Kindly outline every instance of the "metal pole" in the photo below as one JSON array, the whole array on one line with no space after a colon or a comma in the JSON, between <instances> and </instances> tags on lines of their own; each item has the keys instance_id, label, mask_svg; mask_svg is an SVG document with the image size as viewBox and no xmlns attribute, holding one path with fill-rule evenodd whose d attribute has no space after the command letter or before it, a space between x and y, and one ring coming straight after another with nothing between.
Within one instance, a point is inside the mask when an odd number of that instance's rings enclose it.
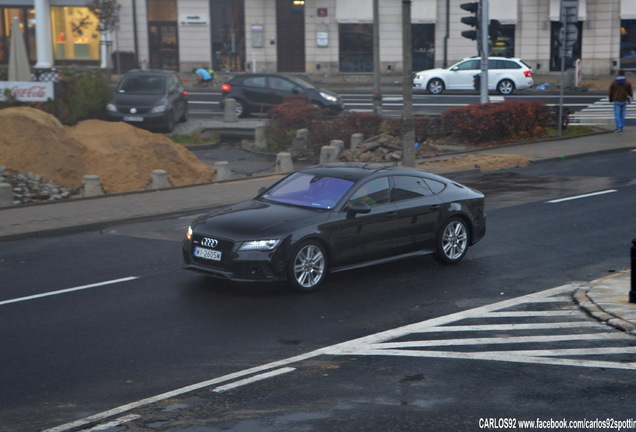
<instances>
[{"instance_id":1,"label":"metal pole","mask_svg":"<svg viewBox=\"0 0 636 432\"><path fill-rule=\"evenodd\" d=\"M403 96L402 131L402 148L403 152L402 164L406 166L415 167L415 148L414 150L415 137L413 111L413 88L412 65L412 50L411 27L411 0L402 0L402 9L403 57L403 84L402 82Z\"/></svg>"},{"instance_id":2,"label":"metal pole","mask_svg":"<svg viewBox=\"0 0 636 432\"><path fill-rule=\"evenodd\" d=\"M480 45L481 71L480 84L480 103L489 103L488 86L488 57L489 53L488 32L489 17L488 4L488 0L481 0L481 4L480 9L481 17L479 18L481 22L479 38L481 42Z\"/></svg>"},{"instance_id":3,"label":"metal pole","mask_svg":"<svg viewBox=\"0 0 636 432\"><path fill-rule=\"evenodd\" d=\"M379 0L373 0L373 61L374 65L373 70L374 82L373 105L374 114L382 114L382 103L380 71L380 53L379 4Z\"/></svg>"},{"instance_id":4,"label":"metal pole","mask_svg":"<svg viewBox=\"0 0 636 432\"><path fill-rule=\"evenodd\" d=\"M450 0L446 0L446 32L444 38L443 61L442 67L445 68L448 66L448 44L450 31L449 26L450 28Z\"/></svg>"},{"instance_id":5,"label":"metal pole","mask_svg":"<svg viewBox=\"0 0 636 432\"><path fill-rule=\"evenodd\" d=\"M636 280L634 277L634 272L636 272L636 239L632 239L631 256L631 289L629 293L629 303L636 303Z\"/></svg>"},{"instance_id":6,"label":"metal pole","mask_svg":"<svg viewBox=\"0 0 636 432\"><path fill-rule=\"evenodd\" d=\"M558 126L558 136L562 136L562 125L563 105L565 77L565 39L564 34L567 23L566 14L563 3L563 0L561 0L560 4L560 8L562 29L559 37L561 46L560 47L560 61L561 59L560 78L561 83L560 88L559 101L558 120L557 118Z\"/></svg>"}]
</instances>

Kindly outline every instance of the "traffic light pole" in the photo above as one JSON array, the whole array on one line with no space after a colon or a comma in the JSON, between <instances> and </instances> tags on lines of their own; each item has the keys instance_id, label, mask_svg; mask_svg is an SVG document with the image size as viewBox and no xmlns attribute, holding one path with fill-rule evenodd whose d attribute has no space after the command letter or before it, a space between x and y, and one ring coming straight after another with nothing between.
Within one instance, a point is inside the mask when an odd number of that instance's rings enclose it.
<instances>
[{"instance_id":1,"label":"traffic light pole","mask_svg":"<svg viewBox=\"0 0 636 432\"><path fill-rule=\"evenodd\" d=\"M488 38L489 34L488 29L489 19L488 0L480 0L480 6L479 10L481 15L480 19L481 23L479 30L478 40L479 44L479 53L481 60L480 94L480 103L489 103L488 86L488 65L489 45Z\"/></svg>"}]
</instances>

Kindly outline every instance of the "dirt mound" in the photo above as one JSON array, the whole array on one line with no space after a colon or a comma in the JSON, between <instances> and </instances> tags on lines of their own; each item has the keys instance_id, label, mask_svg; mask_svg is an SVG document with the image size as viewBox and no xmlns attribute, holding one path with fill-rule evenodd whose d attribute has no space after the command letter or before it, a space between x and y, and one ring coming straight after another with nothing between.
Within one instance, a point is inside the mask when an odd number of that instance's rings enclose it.
<instances>
[{"instance_id":1,"label":"dirt mound","mask_svg":"<svg viewBox=\"0 0 636 432\"><path fill-rule=\"evenodd\" d=\"M417 166L421 168L434 167L452 170L457 170L478 169L482 172L494 171L499 170L516 168L528 166L532 163L532 159L524 156L504 154L490 154L486 155L471 155L452 158L445 160L419 163Z\"/></svg>"},{"instance_id":2,"label":"dirt mound","mask_svg":"<svg viewBox=\"0 0 636 432\"><path fill-rule=\"evenodd\" d=\"M105 193L119 193L146 189L153 170L160 169L167 171L170 184L174 186L205 182L213 180L214 170L197 159L191 152L164 136L139 129L127 124L90 120L84 121L73 127L64 126L54 117L42 111L26 107L0 109L0 162L8 168L25 173L32 172L70 189L80 188L85 174L98 175Z\"/></svg>"}]
</instances>

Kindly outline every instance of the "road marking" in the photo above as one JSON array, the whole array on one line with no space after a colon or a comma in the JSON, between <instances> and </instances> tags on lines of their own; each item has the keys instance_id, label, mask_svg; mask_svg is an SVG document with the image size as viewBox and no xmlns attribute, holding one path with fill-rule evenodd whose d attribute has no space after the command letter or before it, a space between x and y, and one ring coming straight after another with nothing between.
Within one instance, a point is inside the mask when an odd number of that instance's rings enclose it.
<instances>
[{"instance_id":1,"label":"road marking","mask_svg":"<svg viewBox=\"0 0 636 432\"><path fill-rule=\"evenodd\" d=\"M246 385L259 381L267 379L276 376L295 371L297 368L288 367L287 368L283 368L273 371L257 375L252 377L237 381L233 383L222 386L217 387L213 389L213 391L219 393L223 392Z\"/></svg>"},{"instance_id":2,"label":"road marking","mask_svg":"<svg viewBox=\"0 0 636 432\"><path fill-rule=\"evenodd\" d=\"M102 282L86 285L50 292L29 296L18 298L2 301L0 301L0 306L15 303L47 297L57 295L89 289L113 284L131 281L140 278L136 276L129 277L123 278Z\"/></svg>"},{"instance_id":3,"label":"road marking","mask_svg":"<svg viewBox=\"0 0 636 432\"><path fill-rule=\"evenodd\" d=\"M611 190L606 190L593 193L591 193L580 195L548 201L546 202L548 203L558 203L573 200L591 197L606 194L617 192L617 190L613 189L609 189Z\"/></svg>"},{"instance_id":4,"label":"road marking","mask_svg":"<svg viewBox=\"0 0 636 432\"><path fill-rule=\"evenodd\" d=\"M141 415L131 414L112 421L110 422L104 423L88 429L84 429L78 432L92 432L106 430L129 422L137 419L141 417Z\"/></svg>"},{"instance_id":5,"label":"road marking","mask_svg":"<svg viewBox=\"0 0 636 432\"><path fill-rule=\"evenodd\" d=\"M290 372L296 369L290 365L325 355L358 355L469 359L553 365L623 369L636 371L636 362L604 361L570 358L578 355L633 354L636 350L633 346L618 346L613 347L521 350L468 352L415 349L435 346L492 345L527 343L552 343L562 341L612 341L622 345L635 339L590 320L574 306L569 295L584 284L575 282L539 292L408 325L319 349L299 355L208 380L134 402L44 431L49 432L63 432L97 422L142 407L194 391L229 383L214 390L231 388ZM510 319L518 318L551 319L570 316L574 321L530 324L460 325L449 325L463 320L474 319ZM396 339L418 334L471 332L476 331L494 331L494 337L439 339L397 342ZM505 331L512 333L519 331L550 331L573 329L579 330L591 329L586 333L527 335L501 335ZM508 310L528 304L544 304L556 303L561 308L551 311ZM554 358L562 355L569 358Z\"/></svg>"}]
</instances>

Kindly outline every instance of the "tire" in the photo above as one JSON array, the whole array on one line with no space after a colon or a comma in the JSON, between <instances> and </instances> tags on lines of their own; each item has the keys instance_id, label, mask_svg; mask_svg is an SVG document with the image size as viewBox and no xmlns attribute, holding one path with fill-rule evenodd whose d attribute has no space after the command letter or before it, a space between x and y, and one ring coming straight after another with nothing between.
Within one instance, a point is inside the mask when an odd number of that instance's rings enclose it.
<instances>
[{"instance_id":1,"label":"tire","mask_svg":"<svg viewBox=\"0 0 636 432\"><path fill-rule=\"evenodd\" d=\"M435 258L443 264L453 264L457 263L463 259L468 249L469 239L469 230L464 220L454 217L445 222L439 232L437 240L437 246Z\"/></svg>"},{"instance_id":2,"label":"tire","mask_svg":"<svg viewBox=\"0 0 636 432\"><path fill-rule=\"evenodd\" d=\"M247 106L243 101L239 99L235 99L236 103L236 113L238 118L246 117L249 113Z\"/></svg>"},{"instance_id":3,"label":"tire","mask_svg":"<svg viewBox=\"0 0 636 432\"><path fill-rule=\"evenodd\" d=\"M430 94L438 95L442 93L445 89L444 82L440 79L434 78L429 81L427 85L427 89Z\"/></svg>"},{"instance_id":4,"label":"tire","mask_svg":"<svg viewBox=\"0 0 636 432\"><path fill-rule=\"evenodd\" d=\"M508 95L512 94L515 88L515 87L514 83L510 80L506 79L504 79L497 84L497 92L502 95Z\"/></svg>"},{"instance_id":5,"label":"tire","mask_svg":"<svg viewBox=\"0 0 636 432\"><path fill-rule=\"evenodd\" d=\"M188 118L188 111L187 107L186 107L180 119L179 118L179 122L183 122L181 123L187 122Z\"/></svg>"},{"instance_id":6,"label":"tire","mask_svg":"<svg viewBox=\"0 0 636 432\"><path fill-rule=\"evenodd\" d=\"M304 292L309 292L318 288L323 282L327 274L327 256L325 250L321 244L315 241L306 241L298 245L291 256L288 265L288 280L292 288L297 291Z\"/></svg>"},{"instance_id":7,"label":"tire","mask_svg":"<svg viewBox=\"0 0 636 432\"><path fill-rule=\"evenodd\" d=\"M175 123L174 116L174 114L171 110L168 114L166 121L165 130L166 133L170 133L173 131Z\"/></svg>"}]
</instances>

